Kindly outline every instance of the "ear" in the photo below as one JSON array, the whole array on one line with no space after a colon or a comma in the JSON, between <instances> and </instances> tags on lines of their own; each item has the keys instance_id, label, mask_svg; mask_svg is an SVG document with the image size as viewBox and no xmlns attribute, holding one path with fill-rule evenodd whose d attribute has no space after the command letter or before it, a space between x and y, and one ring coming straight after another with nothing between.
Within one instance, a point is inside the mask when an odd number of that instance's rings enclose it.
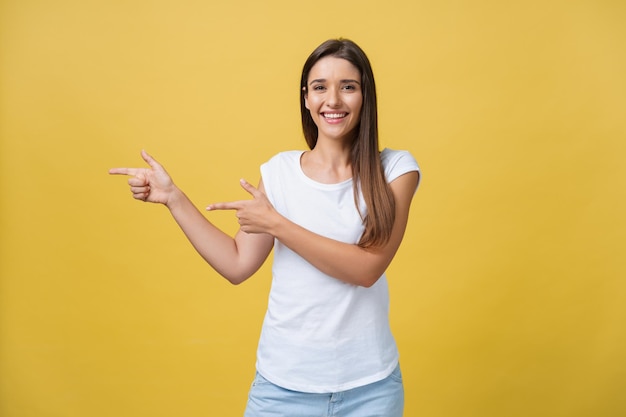
<instances>
[{"instance_id":1,"label":"ear","mask_svg":"<svg viewBox=\"0 0 626 417\"><path fill-rule=\"evenodd\" d=\"M304 97L305 108L310 110L309 106L308 105L308 95L306 87L302 87L302 91L304 92L303 98Z\"/></svg>"}]
</instances>

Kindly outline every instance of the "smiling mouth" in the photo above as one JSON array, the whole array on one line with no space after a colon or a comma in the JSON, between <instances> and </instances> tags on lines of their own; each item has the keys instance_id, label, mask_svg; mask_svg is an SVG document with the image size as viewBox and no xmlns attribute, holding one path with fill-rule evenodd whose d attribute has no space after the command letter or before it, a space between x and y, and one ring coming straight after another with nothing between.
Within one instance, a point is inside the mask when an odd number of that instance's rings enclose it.
<instances>
[{"instance_id":1,"label":"smiling mouth","mask_svg":"<svg viewBox=\"0 0 626 417\"><path fill-rule=\"evenodd\" d=\"M322 116L327 119L339 119L343 118L347 116L347 113L343 112L345 113L322 113Z\"/></svg>"}]
</instances>

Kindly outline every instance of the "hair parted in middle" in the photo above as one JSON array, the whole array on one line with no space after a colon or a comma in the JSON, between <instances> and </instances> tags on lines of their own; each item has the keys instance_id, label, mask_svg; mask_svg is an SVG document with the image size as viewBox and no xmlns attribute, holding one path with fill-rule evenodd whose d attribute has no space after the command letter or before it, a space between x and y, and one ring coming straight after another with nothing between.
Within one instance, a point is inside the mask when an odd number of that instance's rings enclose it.
<instances>
[{"instance_id":1,"label":"hair parted in middle","mask_svg":"<svg viewBox=\"0 0 626 417\"><path fill-rule=\"evenodd\" d=\"M358 210L359 190L367 206L367 213L360 213L364 223L365 230L359 242L360 247L374 247L384 245L390 238L395 218L395 204L393 194L386 180L380 156L378 137L377 103L375 83L371 64L363 50L351 40L339 38L327 40L315 49L305 62L302 72L300 88L300 102L303 132L308 146L311 150L317 145L318 129L305 103L309 73L315 64L321 59L328 56L347 60L359 70L361 78L361 88L363 99L358 125L355 129L351 149L351 162L355 203Z\"/></svg>"}]
</instances>

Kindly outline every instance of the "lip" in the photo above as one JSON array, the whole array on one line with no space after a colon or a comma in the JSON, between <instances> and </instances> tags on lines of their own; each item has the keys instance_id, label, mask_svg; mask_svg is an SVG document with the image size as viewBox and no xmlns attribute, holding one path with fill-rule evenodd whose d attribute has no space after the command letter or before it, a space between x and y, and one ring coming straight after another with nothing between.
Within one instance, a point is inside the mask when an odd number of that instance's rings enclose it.
<instances>
[{"instance_id":1,"label":"lip","mask_svg":"<svg viewBox=\"0 0 626 417\"><path fill-rule=\"evenodd\" d=\"M332 124L337 124L342 122L346 119L349 114L348 112L322 112L321 115L322 117L327 123ZM334 117L327 117L327 115L338 115Z\"/></svg>"}]
</instances>

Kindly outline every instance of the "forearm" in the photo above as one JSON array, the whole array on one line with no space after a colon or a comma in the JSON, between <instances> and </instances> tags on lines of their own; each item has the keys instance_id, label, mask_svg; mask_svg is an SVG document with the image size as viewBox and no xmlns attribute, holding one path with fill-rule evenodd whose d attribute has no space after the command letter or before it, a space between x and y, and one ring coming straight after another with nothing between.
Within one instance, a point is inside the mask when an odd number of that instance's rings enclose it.
<instances>
[{"instance_id":1,"label":"forearm","mask_svg":"<svg viewBox=\"0 0 626 417\"><path fill-rule=\"evenodd\" d=\"M395 200L396 215L390 238L383 246L372 248L363 248L355 244L344 243L318 235L295 224L282 216L277 217L272 224L272 234L280 241L321 271L342 281L352 284L367 287L371 286L380 278L391 262L403 238L406 229L411 201L419 179L417 172L412 172L397 178L391 185Z\"/></svg>"},{"instance_id":2,"label":"forearm","mask_svg":"<svg viewBox=\"0 0 626 417\"><path fill-rule=\"evenodd\" d=\"M279 241L305 259L322 272L328 275L347 283L360 286L369 287L375 283L385 271L393 256L389 256L383 249L366 249L354 244L345 243L321 236L299 226L284 218L275 225L274 235Z\"/></svg>"},{"instance_id":3,"label":"forearm","mask_svg":"<svg viewBox=\"0 0 626 417\"><path fill-rule=\"evenodd\" d=\"M236 239L230 236L215 226L199 211L182 191L178 187L166 205L177 223L195 249L211 267L233 284L239 284L251 276L260 266L264 258L256 262L251 262L245 251L238 247Z\"/></svg>"}]
</instances>

